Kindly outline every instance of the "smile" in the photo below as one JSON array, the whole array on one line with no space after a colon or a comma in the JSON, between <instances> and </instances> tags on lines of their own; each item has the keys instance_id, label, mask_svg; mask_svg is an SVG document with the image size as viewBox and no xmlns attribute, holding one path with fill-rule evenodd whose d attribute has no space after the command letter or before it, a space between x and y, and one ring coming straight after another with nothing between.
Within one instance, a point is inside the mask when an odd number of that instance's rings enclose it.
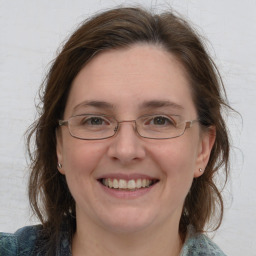
<instances>
[{"instance_id":1,"label":"smile","mask_svg":"<svg viewBox=\"0 0 256 256\"><path fill-rule=\"evenodd\" d=\"M111 178L104 178L99 180L103 185L107 187L112 189L125 190L137 190L143 188L147 188L158 182L158 180L142 179L133 179L127 180L123 179Z\"/></svg>"}]
</instances>

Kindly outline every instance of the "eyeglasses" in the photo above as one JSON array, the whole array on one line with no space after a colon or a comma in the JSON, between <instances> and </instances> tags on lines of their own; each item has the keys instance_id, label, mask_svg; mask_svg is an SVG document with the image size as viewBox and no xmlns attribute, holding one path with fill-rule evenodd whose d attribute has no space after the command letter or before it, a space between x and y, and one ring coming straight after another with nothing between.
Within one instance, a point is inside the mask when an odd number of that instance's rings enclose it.
<instances>
[{"instance_id":1,"label":"eyeglasses","mask_svg":"<svg viewBox=\"0 0 256 256\"><path fill-rule=\"evenodd\" d=\"M153 139L169 139L177 137L183 135L186 129L190 127L199 120L194 120L182 122L177 124L173 116L161 115L144 115L134 120L117 121L116 119L111 116L106 115L84 114L73 116L66 120L59 120L59 126L68 126L69 132L71 136L79 139L86 140L97 140L106 139L114 136L119 130L120 124L130 122L134 123L134 129L137 134L144 138Z\"/></svg>"}]
</instances>

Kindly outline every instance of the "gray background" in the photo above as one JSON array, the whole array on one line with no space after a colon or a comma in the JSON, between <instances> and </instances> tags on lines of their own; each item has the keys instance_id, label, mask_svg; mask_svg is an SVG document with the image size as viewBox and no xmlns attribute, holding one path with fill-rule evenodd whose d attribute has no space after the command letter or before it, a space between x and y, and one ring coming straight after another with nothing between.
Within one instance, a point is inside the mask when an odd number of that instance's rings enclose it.
<instances>
[{"instance_id":1,"label":"gray background","mask_svg":"<svg viewBox=\"0 0 256 256\"><path fill-rule=\"evenodd\" d=\"M255 167L256 141L255 129L256 123L255 111L256 103L256 70L255 66L256 54L256 0L225 0L221 1L205 0L142 1L78 0L44 0L39 1L27 0L0 0L0 125L0 231L12 232L22 226L37 222L31 216L26 192L27 174L27 165L23 134L36 116L35 105L37 101L36 94L51 61L56 55L56 50L60 45L82 20L97 11L121 4L128 4L139 3L150 8L156 6L161 10L171 7L187 17L206 38L209 49L222 74L230 103L242 115L243 119L232 113L227 116L230 130L233 138L232 145L232 155L231 174L232 180L225 189L226 212L223 224L216 234L214 239L227 254L232 256L251 255L256 255L256 196L255 189L256 171Z\"/></svg>"}]
</instances>

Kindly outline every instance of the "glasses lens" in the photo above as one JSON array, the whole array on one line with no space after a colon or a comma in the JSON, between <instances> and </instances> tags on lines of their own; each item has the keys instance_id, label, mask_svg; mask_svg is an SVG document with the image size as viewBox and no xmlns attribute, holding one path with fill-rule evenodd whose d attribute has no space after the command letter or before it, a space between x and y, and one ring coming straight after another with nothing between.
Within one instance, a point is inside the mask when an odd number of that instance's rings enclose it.
<instances>
[{"instance_id":1,"label":"glasses lens","mask_svg":"<svg viewBox=\"0 0 256 256\"><path fill-rule=\"evenodd\" d=\"M117 122L112 117L106 116L94 115L89 114L85 115L80 115L72 117L69 120L69 130L71 135L77 138L90 140L91 139L102 139L110 137L114 135L115 131L114 132L116 125L117 127Z\"/></svg>"},{"instance_id":2,"label":"glasses lens","mask_svg":"<svg viewBox=\"0 0 256 256\"><path fill-rule=\"evenodd\" d=\"M161 115L154 115L150 116L143 116L137 119L136 124L137 122L137 130L139 134L143 137L155 139L164 139L176 137L180 136L184 133L185 127L186 124L184 123L177 125L175 119L169 116Z\"/></svg>"}]
</instances>

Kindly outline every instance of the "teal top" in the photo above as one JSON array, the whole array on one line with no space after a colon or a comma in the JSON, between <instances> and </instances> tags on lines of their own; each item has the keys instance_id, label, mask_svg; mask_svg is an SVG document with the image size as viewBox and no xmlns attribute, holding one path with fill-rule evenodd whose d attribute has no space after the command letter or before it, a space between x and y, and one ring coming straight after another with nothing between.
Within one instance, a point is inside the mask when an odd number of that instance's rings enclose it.
<instances>
[{"instance_id":1,"label":"teal top","mask_svg":"<svg viewBox=\"0 0 256 256\"><path fill-rule=\"evenodd\" d=\"M0 233L0 256L42 256L45 254L40 251L40 243L38 243L38 239L40 232L42 228L40 224L36 226L31 226L23 227L13 234L4 233ZM226 256L215 243L203 234L199 233L195 233L193 228L189 226L187 237L183 246L180 256ZM71 244L70 244L68 232L63 231L60 237L59 242L56 246L56 256L71 256Z\"/></svg>"}]
</instances>

